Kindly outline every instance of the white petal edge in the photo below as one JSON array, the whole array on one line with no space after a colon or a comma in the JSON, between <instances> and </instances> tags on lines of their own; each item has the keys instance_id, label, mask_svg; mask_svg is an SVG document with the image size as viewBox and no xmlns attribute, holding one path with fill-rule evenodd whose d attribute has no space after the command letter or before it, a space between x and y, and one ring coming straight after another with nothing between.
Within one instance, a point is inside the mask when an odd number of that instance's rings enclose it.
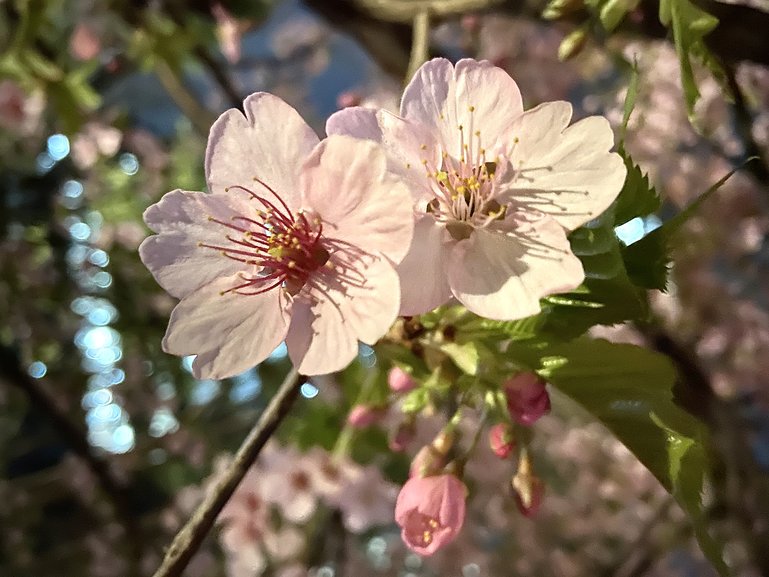
<instances>
[{"instance_id":1,"label":"white petal edge","mask_svg":"<svg viewBox=\"0 0 769 577\"><path fill-rule=\"evenodd\" d=\"M193 362L193 373L196 378L220 379L235 376L263 361L284 339L288 329L289 315L285 298L278 289L258 295L220 294L243 281L237 274L216 280L184 298L173 310L162 346L164 351L176 355L199 355Z\"/></svg>"},{"instance_id":2,"label":"white petal edge","mask_svg":"<svg viewBox=\"0 0 769 577\"><path fill-rule=\"evenodd\" d=\"M517 320L540 312L539 299L545 296L574 289L585 279L581 261L571 253L565 231L557 222L547 216L529 223L507 223L510 227L509 234L483 229L475 230L470 238L458 243L451 257L449 268L449 283L455 297L470 310L480 316L496 320Z\"/></svg>"},{"instance_id":3,"label":"white petal edge","mask_svg":"<svg viewBox=\"0 0 769 577\"><path fill-rule=\"evenodd\" d=\"M209 191L219 193L232 186L243 186L269 198L270 194L253 179L257 178L273 189L292 208L296 205L299 171L306 157L319 142L319 138L294 108L275 95L258 92L247 97L243 105L245 115L236 109L227 110L212 124L206 151L205 168Z\"/></svg>"}]
</instances>

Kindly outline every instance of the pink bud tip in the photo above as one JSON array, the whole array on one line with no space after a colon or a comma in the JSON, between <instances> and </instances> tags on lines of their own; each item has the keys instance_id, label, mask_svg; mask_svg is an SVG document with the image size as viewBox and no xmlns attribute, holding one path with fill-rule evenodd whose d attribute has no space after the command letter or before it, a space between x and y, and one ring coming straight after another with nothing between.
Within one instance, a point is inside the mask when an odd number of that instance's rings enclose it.
<instances>
[{"instance_id":1,"label":"pink bud tip","mask_svg":"<svg viewBox=\"0 0 769 577\"><path fill-rule=\"evenodd\" d=\"M453 475L445 474L421 478L413 477L404 484L397 498L395 510L395 520L401 528L401 535L404 542L411 550L421 555L431 555L441 548L455 539L462 527L465 516L466 489L461 480Z\"/></svg>"},{"instance_id":2,"label":"pink bud tip","mask_svg":"<svg viewBox=\"0 0 769 577\"><path fill-rule=\"evenodd\" d=\"M508 424L500 423L491 427L489 431L489 443L491 448L495 455L501 459L506 459L515 448L515 442L512 435L512 432Z\"/></svg>"},{"instance_id":3,"label":"pink bud tip","mask_svg":"<svg viewBox=\"0 0 769 577\"><path fill-rule=\"evenodd\" d=\"M351 410L347 418L347 424L354 428L359 429L368 427L380 421L384 415L385 411L381 408L364 405L355 405Z\"/></svg>"},{"instance_id":4,"label":"pink bud tip","mask_svg":"<svg viewBox=\"0 0 769 577\"><path fill-rule=\"evenodd\" d=\"M358 106L361 102L361 96L358 92L350 90L340 93L337 97L337 104L338 108L343 109L349 107Z\"/></svg>"},{"instance_id":5,"label":"pink bud tip","mask_svg":"<svg viewBox=\"0 0 769 577\"><path fill-rule=\"evenodd\" d=\"M393 367L388 374L388 385L393 392L401 393L405 393L417 387L417 384L411 375L399 367Z\"/></svg>"},{"instance_id":6,"label":"pink bud tip","mask_svg":"<svg viewBox=\"0 0 769 577\"><path fill-rule=\"evenodd\" d=\"M551 409L551 404L545 381L534 373L528 372L518 374L507 381L504 386L509 413L516 422L526 426L530 426Z\"/></svg>"},{"instance_id":7,"label":"pink bud tip","mask_svg":"<svg viewBox=\"0 0 769 577\"><path fill-rule=\"evenodd\" d=\"M522 515L528 518L534 517L537 513L541 505L544 493L544 484L541 479L535 477L530 479L526 491L521 491L515 490L514 497L518 508Z\"/></svg>"}]
</instances>

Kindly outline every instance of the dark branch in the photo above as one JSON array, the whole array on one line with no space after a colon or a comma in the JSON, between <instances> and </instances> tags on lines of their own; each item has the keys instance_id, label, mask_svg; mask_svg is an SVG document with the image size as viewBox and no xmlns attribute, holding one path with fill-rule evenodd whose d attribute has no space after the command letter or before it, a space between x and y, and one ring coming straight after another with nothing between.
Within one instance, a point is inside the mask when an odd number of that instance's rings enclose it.
<instances>
[{"instance_id":1,"label":"dark branch","mask_svg":"<svg viewBox=\"0 0 769 577\"><path fill-rule=\"evenodd\" d=\"M216 519L242 480L248 470L256 460L264 446L293 406L300 390L301 376L293 369L287 376L254 427L244 440L227 470L223 475L206 494L205 498L182 529L177 534L167 551L161 567L155 572L154 577L180 577L184 570L213 526Z\"/></svg>"}]
</instances>

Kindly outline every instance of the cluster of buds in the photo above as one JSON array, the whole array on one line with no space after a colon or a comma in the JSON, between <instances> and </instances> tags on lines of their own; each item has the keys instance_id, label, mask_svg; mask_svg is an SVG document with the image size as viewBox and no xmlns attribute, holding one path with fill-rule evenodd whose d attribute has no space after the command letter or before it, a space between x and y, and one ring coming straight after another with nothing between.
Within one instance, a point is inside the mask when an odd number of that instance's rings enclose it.
<instances>
[{"instance_id":1,"label":"cluster of buds","mask_svg":"<svg viewBox=\"0 0 769 577\"><path fill-rule=\"evenodd\" d=\"M403 486L397 499L395 515L404 543L412 550L421 555L430 555L453 540L458 534L464 522L467 490L462 480L462 459L455 458L456 426L458 420L452 420L431 442L420 449L412 461L408 480ZM550 410L550 401L545 382L536 373L524 372L514 376L502 384L508 415L489 429L489 442L492 450L498 458L505 459L516 453L517 467L509 485L516 503L523 516L532 517L538 511L544 491L544 485L534 472L530 456L525 445L518 449L515 437L515 427L529 427ZM417 386L412 376L401 369L393 368L388 375L388 382L393 392L405 392ZM413 437L414 419L412 415L403 422L391 444L400 451L405 444L404 437Z\"/></svg>"}]
</instances>

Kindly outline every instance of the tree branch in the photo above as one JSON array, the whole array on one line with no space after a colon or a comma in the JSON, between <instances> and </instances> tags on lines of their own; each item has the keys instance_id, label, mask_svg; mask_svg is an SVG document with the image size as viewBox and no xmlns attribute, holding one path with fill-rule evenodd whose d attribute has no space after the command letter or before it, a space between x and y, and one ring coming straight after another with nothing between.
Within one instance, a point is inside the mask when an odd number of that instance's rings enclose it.
<instances>
[{"instance_id":1,"label":"tree branch","mask_svg":"<svg viewBox=\"0 0 769 577\"><path fill-rule=\"evenodd\" d=\"M256 460L265 444L291 409L298 395L302 377L293 368L287 376L254 427L244 440L236 454L233 461L224 474L207 493L203 501L198 507L189 520L176 536L167 551L161 567L155 572L154 577L179 577L190 561L213 526L217 517L236 489L248 470Z\"/></svg>"}]
</instances>

